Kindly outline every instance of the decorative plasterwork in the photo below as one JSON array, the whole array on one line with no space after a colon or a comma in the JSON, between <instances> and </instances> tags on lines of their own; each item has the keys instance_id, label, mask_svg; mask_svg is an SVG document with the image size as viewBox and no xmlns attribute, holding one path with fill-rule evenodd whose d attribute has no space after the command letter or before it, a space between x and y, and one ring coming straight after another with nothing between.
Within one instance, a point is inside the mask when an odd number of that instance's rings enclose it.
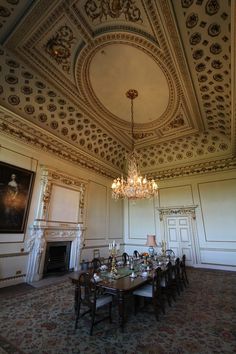
<instances>
[{"instance_id":1,"label":"decorative plasterwork","mask_svg":"<svg viewBox=\"0 0 236 354\"><path fill-rule=\"evenodd\" d=\"M99 164L99 162L91 159L88 155L84 155L80 152L76 151L54 138L53 140L49 138L47 134L45 134L38 130L33 128L30 124L23 123L18 119L12 118L12 124L7 122L11 120L8 115L4 118L0 118L0 132L25 144L31 145L32 147L52 154L52 155L74 164L93 171L106 177L114 179L120 171L109 169L105 165ZM226 170L231 170L236 168L236 158L218 158L217 160L198 163L193 161L190 165L170 167L163 169L155 169L153 173L150 171L148 175L156 179L163 180L177 177L194 175L203 173L218 172Z\"/></svg>"},{"instance_id":2,"label":"decorative plasterwork","mask_svg":"<svg viewBox=\"0 0 236 354\"><path fill-rule=\"evenodd\" d=\"M49 167L47 166L41 166L41 185L39 203L37 215L33 225L30 228L30 236L27 242L26 247L29 252L29 258L27 276L27 281L31 282L41 279L43 275L44 262L47 242L62 241L71 241L70 265L70 269L78 270L79 268L81 251L82 251L84 238L83 234L84 228L84 204L86 188L86 182L80 179ZM78 218L79 222L53 221L49 220L49 209L51 200L51 196L53 184L76 190L80 193L80 201Z\"/></svg>"},{"instance_id":3,"label":"decorative plasterwork","mask_svg":"<svg viewBox=\"0 0 236 354\"><path fill-rule=\"evenodd\" d=\"M130 129L130 124L125 121L120 117L115 116L104 107L98 99L92 87L89 76L91 60L97 53L106 51L107 47L118 45L126 47L127 46L133 47L151 58L162 71L168 84L168 90L166 93L169 97L168 105L165 111L161 116L157 116L155 121L150 123L136 124L134 129L137 131L146 131L151 128L155 129L169 121L176 112L179 106L182 95L180 85L178 85L178 78L174 69L166 57L166 53L164 53L155 45L150 43L144 38L136 36L132 34L119 32L118 33L102 35L94 39L93 45L85 46L79 54L75 66L75 74L77 87L84 100L87 100L88 104L98 111L99 114L104 116L105 119L121 129L125 130ZM153 94L150 91L150 96Z\"/></svg>"},{"instance_id":4,"label":"decorative plasterwork","mask_svg":"<svg viewBox=\"0 0 236 354\"><path fill-rule=\"evenodd\" d=\"M160 221L163 221L163 217L166 216L183 216L190 215L194 221L196 217L195 210L198 206L196 205L192 205L194 206L188 206L170 207L159 207L155 208L157 209L159 213Z\"/></svg>"},{"instance_id":5,"label":"decorative plasterwork","mask_svg":"<svg viewBox=\"0 0 236 354\"><path fill-rule=\"evenodd\" d=\"M84 210L84 203L86 187L86 182L73 176L71 176L51 168L47 166L41 166L41 198L39 204L38 219L44 220L48 220L48 215L51 196L52 188L54 183L67 187L71 187L76 190L80 192L80 199L79 212L80 210L79 220L83 222Z\"/></svg>"},{"instance_id":6,"label":"decorative plasterwork","mask_svg":"<svg viewBox=\"0 0 236 354\"><path fill-rule=\"evenodd\" d=\"M27 122L27 124L18 118L12 118L1 111L0 112L0 129L1 133L11 137L25 144L30 145L37 149L41 151L45 151L57 157L70 162L74 164L85 168L110 178L114 178L120 170L115 170L102 163L97 160L93 160L88 154L83 154L83 152L76 149L72 147L61 141L55 137L53 138L39 129L35 128Z\"/></svg>"},{"instance_id":7,"label":"decorative plasterwork","mask_svg":"<svg viewBox=\"0 0 236 354\"><path fill-rule=\"evenodd\" d=\"M69 268L77 271L80 269L81 253L83 247L84 237L84 229L83 224L67 223L69 224L52 223L40 220L36 220L34 224L30 229L30 235L27 241L26 248L29 253L28 266L26 278L27 282L31 282L40 280L43 276L43 273L45 257L47 242L66 241L71 241L71 246L70 261Z\"/></svg>"},{"instance_id":8,"label":"decorative plasterwork","mask_svg":"<svg viewBox=\"0 0 236 354\"><path fill-rule=\"evenodd\" d=\"M141 11L139 6L132 0L127 0L123 5L118 1L106 2L106 6L101 6L101 1L97 0L87 0L85 3L84 8L87 16L94 22L97 18L101 22L108 19L118 19L123 17L126 21L135 22L143 22L141 15Z\"/></svg>"},{"instance_id":9,"label":"decorative plasterwork","mask_svg":"<svg viewBox=\"0 0 236 354\"><path fill-rule=\"evenodd\" d=\"M231 114L230 110L231 104L231 65L231 46L234 46L235 39L233 32L231 35L231 24L233 13L230 7L234 8L234 2L217 0L196 2L197 1L188 2L188 7L183 0L181 5L174 0L171 1L176 16L177 22L183 42L186 43L185 48L186 58L192 74L193 81L197 94L205 124L206 129L210 131L217 131L225 135L230 136L231 132ZM162 1L163 6L167 6L165 1Z\"/></svg>"},{"instance_id":10,"label":"decorative plasterwork","mask_svg":"<svg viewBox=\"0 0 236 354\"><path fill-rule=\"evenodd\" d=\"M235 158L221 159L211 161L199 163L197 163L187 166L178 167L157 171L154 173L150 173L149 176L155 179L161 180L172 179L178 177L183 177L202 174L219 172L224 171L231 170L235 170L236 166L236 158L234 157Z\"/></svg>"},{"instance_id":11,"label":"decorative plasterwork","mask_svg":"<svg viewBox=\"0 0 236 354\"><path fill-rule=\"evenodd\" d=\"M107 2L114 5L107 17L102 14L102 21L98 18L92 20L90 15L86 15L84 4L100 3L100 1L74 0L43 0L30 2L17 0L9 6L10 1L5 2L1 20L1 37L5 47L0 49L1 73L0 92L0 105L18 115L17 119L7 116L0 120L2 132L66 160L110 177L119 172L124 172L124 159L131 145L129 122L122 123L108 112L97 99L91 87L89 69L89 62L96 51L111 43L124 43L130 46L135 46L161 64L169 83L170 101L167 111L156 124L149 124L149 129L144 130L144 125L135 128L135 145L141 154L141 169L161 178L207 172L233 168L235 151L235 106L234 102L235 62L235 1L181 1L169 0L131 1L140 11L139 21L133 22L129 18L125 18L125 10L119 9L116 1ZM62 68L43 48L48 39L55 37L62 26L70 28L74 41L67 40L65 47L71 49L67 64L70 69L70 73ZM77 86L74 77L74 69L78 71ZM25 124L27 119L32 125ZM64 59L68 58L65 50Z\"/></svg>"}]
</instances>

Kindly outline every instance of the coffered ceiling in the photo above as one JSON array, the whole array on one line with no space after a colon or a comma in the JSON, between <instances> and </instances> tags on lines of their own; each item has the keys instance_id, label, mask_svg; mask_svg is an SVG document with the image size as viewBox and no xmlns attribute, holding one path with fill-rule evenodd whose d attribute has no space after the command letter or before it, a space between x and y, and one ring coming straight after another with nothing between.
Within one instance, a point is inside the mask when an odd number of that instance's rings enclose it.
<instances>
[{"instance_id":1,"label":"coffered ceiling","mask_svg":"<svg viewBox=\"0 0 236 354\"><path fill-rule=\"evenodd\" d=\"M132 146L131 121L131 101L125 96L128 89L138 90L138 97L133 101L134 119L134 145L140 156L140 169L156 179L235 167L235 1L223 0L74 0L2 0L0 8L1 43L0 56L1 73L0 92L0 127L2 134L6 134L77 164L90 168L111 177L125 170L125 156Z\"/></svg>"}]
</instances>

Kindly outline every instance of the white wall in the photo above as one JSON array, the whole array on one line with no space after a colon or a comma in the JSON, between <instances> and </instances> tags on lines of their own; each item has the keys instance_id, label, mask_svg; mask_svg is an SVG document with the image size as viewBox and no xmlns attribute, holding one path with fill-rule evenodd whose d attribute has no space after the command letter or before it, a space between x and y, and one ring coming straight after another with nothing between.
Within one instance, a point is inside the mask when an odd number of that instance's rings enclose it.
<instances>
[{"instance_id":1,"label":"white wall","mask_svg":"<svg viewBox=\"0 0 236 354\"><path fill-rule=\"evenodd\" d=\"M236 171L228 171L190 177L178 178L167 181L161 181L158 183L160 187L159 196L155 202L152 201L142 202L137 201L133 206L132 203L125 203L125 235L126 251L132 253L135 248L141 251L147 251L147 246L145 246L147 234L151 233L156 235L158 242L164 239L164 230L162 224L159 219L159 214L157 207L170 207L196 206L196 215L194 235L194 251L197 256L195 263L195 267L209 267L214 268L236 270Z\"/></svg>"},{"instance_id":2,"label":"white wall","mask_svg":"<svg viewBox=\"0 0 236 354\"><path fill-rule=\"evenodd\" d=\"M29 236L29 228L37 217L41 186L40 181L40 165L46 165L59 171L85 180L87 182L86 193L84 223L86 228L85 233L85 241L81 259L90 260L93 256L93 250L98 247L102 256L108 257L108 244L113 238L122 242L123 236L123 203L111 200L111 180L102 176L96 174L89 170L74 166L59 159L45 152L37 150L33 150L31 146L23 145L11 139L1 136L0 160L18 167L24 168L35 172L35 179L27 226L25 234L6 234L0 233L0 287L18 283L24 281L27 269L28 254L26 251L26 242ZM50 219L65 218L65 221L75 221L78 211L79 194L77 197L78 192L68 189L66 193L57 193L57 188L60 189L60 186L54 186L51 198L54 202L52 203L53 207L50 211ZM67 208L68 203L73 203L73 208ZM62 194L64 200L57 200ZM73 213L68 214L68 210L73 210ZM57 201L59 206L55 207Z\"/></svg>"},{"instance_id":3,"label":"white wall","mask_svg":"<svg viewBox=\"0 0 236 354\"><path fill-rule=\"evenodd\" d=\"M33 224L34 220L37 216L40 188L40 165L47 165L58 170L86 180L88 184L85 205L85 241L82 253L82 258L88 260L92 258L94 249L99 247L101 256L108 257L108 243L114 239L121 243L124 235L125 249L128 253L132 253L134 249L147 252L146 239L147 234L156 234L158 243L163 239L163 231L159 216L158 207L172 206L197 205L196 212L195 244L197 256L196 266L219 268L236 269L236 234L235 230L236 202L236 171L231 171L171 180L159 182L160 189L159 196L155 201L151 200L132 202L125 202L123 211L123 202L111 200L111 181L90 171L74 166L42 151L36 150L1 135L0 160L19 167L35 171L36 175L27 226L26 234L0 234L0 286L5 286L24 281L27 268L28 255L25 249L25 244L28 237L28 227ZM75 214L65 217L74 220ZM51 210L52 213L58 214L58 210Z\"/></svg>"}]
</instances>

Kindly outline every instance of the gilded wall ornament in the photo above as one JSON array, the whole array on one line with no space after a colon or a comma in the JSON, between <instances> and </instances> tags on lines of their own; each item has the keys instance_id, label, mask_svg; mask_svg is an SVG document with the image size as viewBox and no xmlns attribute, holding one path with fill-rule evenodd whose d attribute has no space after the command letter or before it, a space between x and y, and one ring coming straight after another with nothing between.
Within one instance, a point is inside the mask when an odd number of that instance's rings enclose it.
<instances>
[{"instance_id":1,"label":"gilded wall ornament","mask_svg":"<svg viewBox=\"0 0 236 354\"><path fill-rule=\"evenodd\" d=\"M62 66L63 70L69 72L70 70L70 65L69 60L68 60L71 55L71 47L74 42L75 37L74 36L72 30L67 26L61 26L54 36L51 37L47 42L45 46L45 50L50 56L53 59L58 63L56 64L63 64Z\"/></svg>"},{"instance_id":2,"label":"gilded wall ornament","mask_svg":"<svg viewBox=\"0 0 236 354\"><path fill-rule=\"evenodd\" d=\"M101 22L103 19L107 20L108 16L114 19L120 18L123 14L126 21L135 22L142 21L140 9L135 5L136 1L132 0L120 1L122 0L109 0L111 1L103 0L88 0L85 4L84 8L88 17L93 21L97 19Z\"/></svg>"}]
</instances>

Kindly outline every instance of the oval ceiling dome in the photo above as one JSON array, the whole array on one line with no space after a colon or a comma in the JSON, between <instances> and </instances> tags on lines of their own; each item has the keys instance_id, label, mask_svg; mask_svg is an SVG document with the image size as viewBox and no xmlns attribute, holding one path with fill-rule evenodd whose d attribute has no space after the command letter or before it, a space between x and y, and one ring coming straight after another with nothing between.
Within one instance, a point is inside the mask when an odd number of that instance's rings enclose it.
<instances>
[{"instance_id":1,"label":"oval ceiling dome","mask_svg":"<svg viewBox=\"0 0 236 354\"><path fill-rule=\"evenodd\" d=\"M130 122L131 118L130 108L131 104L129 99L126 96L126 92L130 89L134 89L138 91L138 96L134 102L134 122L137 124L149 123L155 121L164 113L167 108L169 100L169 87L166 77L157 61L145 52L133 46L118 43L107 45L98 51L94 53L89 66L89 73L90 83L96 97L107 110L114 115L125 121Z\"/></svg>"}]
</instances>

